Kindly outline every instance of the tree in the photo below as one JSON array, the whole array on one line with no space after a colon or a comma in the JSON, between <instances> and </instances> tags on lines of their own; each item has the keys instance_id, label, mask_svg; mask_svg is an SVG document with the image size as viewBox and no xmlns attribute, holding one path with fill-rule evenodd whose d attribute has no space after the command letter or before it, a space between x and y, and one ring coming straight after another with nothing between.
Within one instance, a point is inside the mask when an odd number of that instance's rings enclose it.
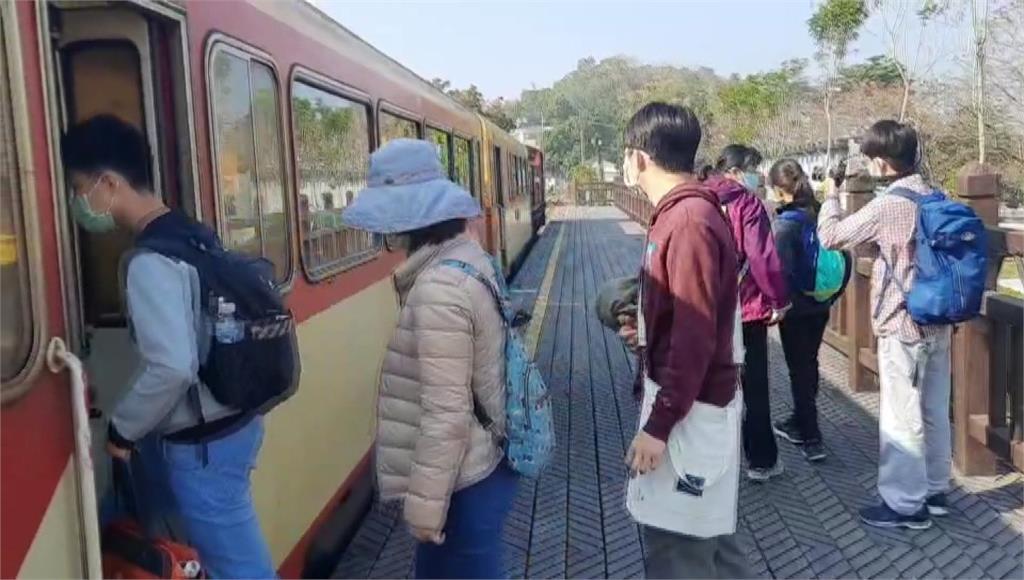
<instances>
[{"instance_id":1,"label":"tree","mask_svg":"<svg viewBox=\"0 0 1024 580\"><path fill-rule=\"evenodd\" d=\"M502 97L488 102L475 84L471 84L467 89L453 89L449 80L435 78L430 81L433 86L457 101L465 107L486 117L504 130L510 131L516 127L516 121L514 113L515 103L506 103Z\"/></svg>"},{"instance_id":2,"label":"tree","mask_svg":"<svg viewBox=\"0 0 1024 580\"><path fill-rule=\"evenodd\" d=\"M985 117L986 107L985 74L986 56L989 26L989 0L970 0L974 51L974 101L977 120L978 148L978 162L982 164L986 163L986 134Z\"/></svg>"},{"instance_id":3,"label":"tree","mask_svg":"<svg viewBox=\"0 0 1024 580\"><path fill-rule=\"evenodd\" d=\"M900 85L902 81L898 66L888 55L876 55L868 58L865 62L847 66L840 71L839 85L842 90L848 90L861 85L871 85L883 87Z\"/></svg>"},{"instance_id":4,"label":"tree","mask_svg":"<svg viewBox=\"0 0 1024 580\"><path fill-rule=\"evenodd\" d=\"M949 0L873 0L873 4L879 15L879 19L884 29L888 50L888 57L899 76L903 91L903 95L899 113L899 121L905 121L911 94L912 85L919 77L927 74L937 61L937 51L926 50L929 26L935 18L945 12Z\"/></svg>"},{"instance_id":5,"label":"tree","mask_svg":"<svg viewBox=\"0 0 1024 580\"><path fill-rule=\"evenodd\" d=\"M860 29L868 15L864 0L825 0L808 21L808 28L819 49L819 58L825 68L825 81L823 85L823 98L827 130L826 158L831 159L833 132L832 108L834 93L838 89L837 82L839 74L851 43L858 37Z\"/></svg>"}]
</instances>

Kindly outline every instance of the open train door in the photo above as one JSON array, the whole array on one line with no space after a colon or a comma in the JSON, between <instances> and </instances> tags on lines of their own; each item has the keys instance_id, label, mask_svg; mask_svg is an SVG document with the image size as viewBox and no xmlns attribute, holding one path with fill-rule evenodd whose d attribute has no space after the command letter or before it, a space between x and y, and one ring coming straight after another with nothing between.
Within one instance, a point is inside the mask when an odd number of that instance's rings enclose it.
<instances>
[{"instance_id":1,"label":"open train door","mask_svg":"<svg viewBox=\"0 0 1024 580\"><path fill-rule=\"evenodd\" d=\"M191 93L184 9L166 3L134 2L101 3L52 0L41 9L49 32L48 50L52 73L50 101L58 121L54 128L62 132L74 124L102 114L113 115L135 126L146 136L150 150L149 175L154 192L170 206L199 217L191 104ZM57 226L66 257L64 266L66 310L69 318L69 348L83 361L93 395L92 445L97 496L104 497L110 480L110 462L105 452L106 427L112 407L128 387L138 362L129 334L119 279L120 260L132 243L130 233L121 231L101 234L86 232L71 221L65 202L61 203L63 215ZM54 146L58 182L63 188L58 200L69 200L72 192L60 162L59 144Z\"/></svg>"}]
</instances>

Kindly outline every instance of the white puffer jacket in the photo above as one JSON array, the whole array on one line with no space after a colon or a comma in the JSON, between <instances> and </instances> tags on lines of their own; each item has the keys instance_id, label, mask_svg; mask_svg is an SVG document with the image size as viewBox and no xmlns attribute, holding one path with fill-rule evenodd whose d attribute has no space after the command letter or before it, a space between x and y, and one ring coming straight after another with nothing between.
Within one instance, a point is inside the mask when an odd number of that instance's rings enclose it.
<instances>
[{"instance_id":1,"label":"white puffer jacket","mask_svg":"<svg viewBox=\"0 0 1024 580\"><path fill-rule=\"evenodd\" d=\"M445 523L451 493L485 479L503 458L492 434L484 429L474 415L472 392L493 422L492 432L505 433L504 331L494 298L478 280L455 268L439 264L442 259L453 259L468 263L490 278L494 270L484 249L464 235L440 245L424 246L411 255L395 272L394 283L402 306L397 327L389 344L381 372L376 445L376 473L382 500L403 499L405 520L410 526L440 531Z\"/></svg>"}]
</instances>

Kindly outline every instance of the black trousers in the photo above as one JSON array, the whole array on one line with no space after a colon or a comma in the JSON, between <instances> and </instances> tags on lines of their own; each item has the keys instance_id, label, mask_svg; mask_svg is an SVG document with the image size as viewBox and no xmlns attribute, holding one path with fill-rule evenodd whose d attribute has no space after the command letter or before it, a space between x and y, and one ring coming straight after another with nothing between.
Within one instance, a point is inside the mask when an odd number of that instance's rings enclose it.
<instances>
[{"instance_id":1,"label":"black trousers","mask_svg":"<svg viewBox=\"0 0 1024 580\"><path fill-rule=\"evenodd\" d=\"M743 394L745 410L742 427L743 447L750 468L770 468L776 464L778 452L772 425L769 393L768 366L767 325L762 322L744 322L743 327L743 338L745 350L745 360L742 378Z\"/></svg>"},{"instance_id":2,"label":"black trousers","mask_svg":"<svg viewBox=\"0 0 1024 580\"><path fill-rule=\"evenodd\" d=\"M793 417L800 434L805 441L820 441L821 437L818 421L816 398L819 388L819 363L818 354L829 318L829 312L784 319L780 324L781 340L789 372L794 412Z\"/></svg>"}]
</instances>

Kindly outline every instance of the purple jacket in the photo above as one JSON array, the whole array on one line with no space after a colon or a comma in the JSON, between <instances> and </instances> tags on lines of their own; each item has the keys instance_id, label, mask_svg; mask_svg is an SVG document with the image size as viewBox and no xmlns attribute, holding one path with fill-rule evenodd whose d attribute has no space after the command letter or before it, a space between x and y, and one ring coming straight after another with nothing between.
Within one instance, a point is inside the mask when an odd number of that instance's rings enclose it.
<instances>
[{"instance_id":1,"label":"purple jacket","mask_svg":"<svg viewBox=\"0 0 1024 580\"><path fill-rule=\"evenodd\" d=\"M768 214L762 202L737 182L718 176L710 176L704 184L716 194L730 222L731 232L736 244L741 277L739 288L743 322L761 321L770 318L773 309L780 310L789 303L787 284L782 266L777 254Z\"/></svg>"}]
</instances>

